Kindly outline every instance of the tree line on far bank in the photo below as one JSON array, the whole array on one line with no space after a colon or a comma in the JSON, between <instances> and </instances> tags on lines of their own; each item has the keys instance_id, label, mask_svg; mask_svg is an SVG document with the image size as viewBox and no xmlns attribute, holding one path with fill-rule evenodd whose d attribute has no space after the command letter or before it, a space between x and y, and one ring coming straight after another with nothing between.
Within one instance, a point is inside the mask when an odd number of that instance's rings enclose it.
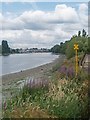
<instances>
[{"instance_id":1,"label":"tree line on far bank","mask_svg":"<svg viewBox=\"0 0 90 120\"><path fill-rule=\"evenodd\" d=\"M59 46L58 44L51 48L51 52L55 53L59 53L64 54L66 55L68 59L74 56L75 54L74 45L76 42L79 46L78 54L79 52L79 54L84 53L89 53L90 51L89 43L90 45L89 40L90 42L90 36L89 38L85 30L83 28L82 32L80 31L78 31L78 35L76 35L72 36L72 37L69 41L65 41L65 43L61 42Z\"/></svg>"},{"instance_id":2,"label":"tree line on far bank","mask_svg":"<svg viewBox=\"0 0 90 120\"><path fill-rule=\"evenodd\" d=\"M5 55L13 54L18 53L24 53L37 52L49 52L51 50L44 48L39 49L37 48L29 48L31 49L25 48L27 49L18 48L14 49L9 47L8 42L6 40L2 40L2 45L0 45L0 54Z\"/></svg>"}]
</instances>

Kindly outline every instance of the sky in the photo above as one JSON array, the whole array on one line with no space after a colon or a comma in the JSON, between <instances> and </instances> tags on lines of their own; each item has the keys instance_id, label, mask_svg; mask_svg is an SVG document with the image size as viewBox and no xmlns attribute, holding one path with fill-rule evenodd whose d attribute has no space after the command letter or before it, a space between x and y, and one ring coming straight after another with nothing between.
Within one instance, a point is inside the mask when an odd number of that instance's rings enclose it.
<instances>
[{"instance_id":1,"label":"sky","mask_svg":"<svg viewBox=\"0 0 90 120\"><path fill-rule=\"evenodd\" d=\"M72 0L73 2L29 2L0 2L0 23L3 23L1 24L0 25L0 44L2 40L7 40L11 48L31 48L35 47L40 48L50 48L54 46L56 44L60 44L60 42L65 42L65 41L70 39L72 36L73 35L77 34L78 31L84 29L88 32L88 3L84 0L82 1L84 2L74 2L74 0ZM12 0L8 0L10 1Z\"/></svg>"}]
</instances>

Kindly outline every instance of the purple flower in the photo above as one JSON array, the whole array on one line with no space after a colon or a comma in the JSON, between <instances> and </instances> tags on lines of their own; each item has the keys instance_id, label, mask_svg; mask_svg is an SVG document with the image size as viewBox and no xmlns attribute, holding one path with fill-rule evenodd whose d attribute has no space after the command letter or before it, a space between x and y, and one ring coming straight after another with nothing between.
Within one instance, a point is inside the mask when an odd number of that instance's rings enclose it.
<instances>
[{"instance_id":1,"label":"purple flower","mask_svg":"<svg viewBox=\"0 0 90 120\"><path fill-rule=\"evenodd\" d=\"M63 65L62 67L61 65L61 69L60 67L59 72L63 75L70 77L73 77L75 73L74 74L74 70L73 67L67 67Z\"/></svg>"},{"instance_id":2,"label":"purple flower","mask_svg":"<svg viewBox=\"0 0 90 120\"><path fill-rule=\"evenodd\" d=\"M74 71L73 67L71 67L67 69L67 76L69 77L73 77L74 75Z\"/></svg>"},{"instance_id":3,"label":"purple flower","mask_svg":"<svg viewBox=\"0 0 90 120\"><path fill-rule=\"evenodd\" d=\"M62 66L59 70L60 73L64 75L65 75L67 71L67 67L66 66Z\"/></svg>"},{"instance_id":4,"label":"purple flower","mask_svg":"<svg viewBox=\"0 0 90 120\"><path fill-rule=\"evenodd\" d=\"M48 80L42 79L43 78L40 78L36 79L29 79L24 86L25 87L29 89L36 88L40 88L47 87L49 83Z\"/></svg>"}]
</instances>

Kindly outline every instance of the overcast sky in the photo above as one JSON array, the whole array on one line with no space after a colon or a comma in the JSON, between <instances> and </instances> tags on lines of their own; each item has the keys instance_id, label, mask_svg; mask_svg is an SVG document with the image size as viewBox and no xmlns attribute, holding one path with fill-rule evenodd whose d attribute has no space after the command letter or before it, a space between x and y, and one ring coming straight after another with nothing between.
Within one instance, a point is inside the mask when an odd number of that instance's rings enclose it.
<instances>
[{"instance_id":1,"label":"overcast sky","mask_svg":"<svg viewBox=\"0 0 90 120\"><path fill-rule=\"evenodd\" d=\"M8 41L10 46L10 47L17 48L30 48L35 47L42 48L40 47L49 48L56 44L60 44L60 42L63 42L70 39L72 35L77 34L78 31L84 29L87 31L88 25L88 4L84 2L71 2L73 3L67 2L10 2L3 2L5 3L0 4L0 8L2 7L2 9L0 9L0 24L1 22L0 27L0 43L3 39Z\"/></svg>"}]
</instances>

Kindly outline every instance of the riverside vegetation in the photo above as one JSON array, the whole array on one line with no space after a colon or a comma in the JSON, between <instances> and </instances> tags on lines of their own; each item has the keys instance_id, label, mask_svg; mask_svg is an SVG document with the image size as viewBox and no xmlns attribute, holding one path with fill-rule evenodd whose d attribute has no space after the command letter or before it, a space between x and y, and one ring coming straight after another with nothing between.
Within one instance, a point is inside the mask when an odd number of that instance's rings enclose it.
<instances>
[{"instance_id":1,"label":"riverside vegetation","mask_svg":"<svg viewBox=\"0 0 90 120\"><path fill-rule=\"evenodd\" d=\"M78 77L75 77L75 57L69 56L69 59L67 59L61 64L59 63L55 66L53 68L49 73L51 77L46 80L39 79L35 80L30 80L26 83L25 84L22 89L19 90L18 95L16 95L10 99L6 101L3 102L3 117L6 118L62 118L60 119L69 118L87 118L88 116L88 75L87 71L79 67ZM83 54L83 52L86 52L86 49L85 51L83 50L79 51L79 60L82 58ZM81 41L81 37L79 35L78 39L80 38ZM84 36L82 38L84 39L88 39L87 38L83 38ZM74 40L73 43L74 45Z\"/></svg>"}]
</instances>

